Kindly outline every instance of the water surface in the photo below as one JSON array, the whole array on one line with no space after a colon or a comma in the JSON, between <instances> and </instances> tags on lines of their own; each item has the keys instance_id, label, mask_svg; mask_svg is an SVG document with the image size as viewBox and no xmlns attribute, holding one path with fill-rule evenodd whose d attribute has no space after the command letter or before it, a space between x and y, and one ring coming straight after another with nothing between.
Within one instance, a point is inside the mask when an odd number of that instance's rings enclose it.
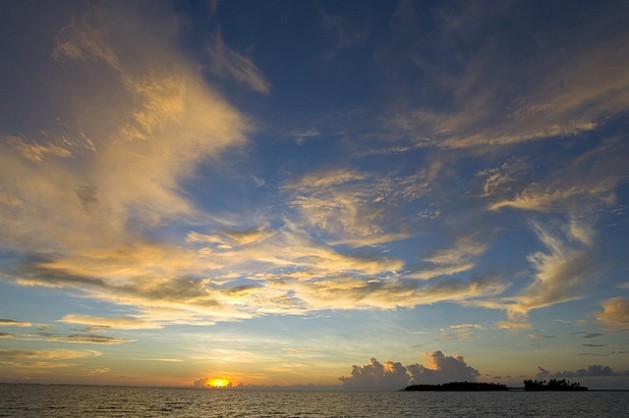
<instances>
[{"instance_id":1,"label":"water surface","mask_svg":"<svg viewBox=\"0 0 629 418\"><path fill-rule=\"evenodd\" d=\"M629 410L629 392L451 392L304 392L270 391L215 390L176 388L152 388L52 385L16 385L0 384L0 417L305 417L503 417L626 417Z\"/></svg>"}]
</instances>

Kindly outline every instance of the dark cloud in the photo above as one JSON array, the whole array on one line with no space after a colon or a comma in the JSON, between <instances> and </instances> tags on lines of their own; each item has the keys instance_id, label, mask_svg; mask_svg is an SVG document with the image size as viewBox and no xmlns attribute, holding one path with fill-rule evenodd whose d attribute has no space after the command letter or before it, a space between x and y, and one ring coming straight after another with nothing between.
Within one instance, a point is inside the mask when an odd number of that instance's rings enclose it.
<instances>
[{"instance_id":1,"label":"dark cloud","mask_svg":"<svg viewBox=\"0 0 629 418\"><path fill-rule=\"evenodd\" d=\"M9 338L15 338L15 334L10 333L0 332L0 339Z\"/></svg>"},{"instance_id":2,"label":"dark cloud","mask_svg":"<svg viewBox=\"0 0 629 418\"><path fill-rule=\"evenodd\" d=\"M47 333L40 333L40 335L44 336L47 341L53 341L69 343L84 344L98 344L109 345L120 344L126 342L131 342L132 340L122 338L105 336L100 335L86 334L58 335Z\"/></svg>"},{"instance_id":3,"label":"dark cloud","mask_svg":"<svg viewBox=\"0 0 629 418\"><path fill-rule=\"evenodd\" d=\"M353 365L351 376L343 376L339 378L343 388L353 390L398 390L412 383L419 384L437 384L455 381L464 381L473 382L480 375L479 371L467 365L462 356L445 356L440 350L427 355L428 367L417 363L405 367L399 362L386 361L382 363L371 357L370 364L359 366Z\"/></svg>"},{"instance_id":4,"label":"dark cloud","mask_svg":"<svg viewBox=\"0 0 629 418\"><path fill-rule=\"evenodd\" d=\"M589 339L598 337L603 335L605 334L599 333L589 333L591 334L584 335L583 338Z\"/></svg>"},{"instance_id":5,"label":"dark cloud","mask_svg":"<svg viewBox=\"0 0 629 418\"><path fill-rule=\"evenodd\" d=\"M619 372L614 372L609 366L597 365L591 365L586 368L573 371L567 371L552 373L539 367L538 378L547 378L551 377L560 378L589 377L604 377L625 376L629 376L629 371Z\"/></svg>"}]
</instances>

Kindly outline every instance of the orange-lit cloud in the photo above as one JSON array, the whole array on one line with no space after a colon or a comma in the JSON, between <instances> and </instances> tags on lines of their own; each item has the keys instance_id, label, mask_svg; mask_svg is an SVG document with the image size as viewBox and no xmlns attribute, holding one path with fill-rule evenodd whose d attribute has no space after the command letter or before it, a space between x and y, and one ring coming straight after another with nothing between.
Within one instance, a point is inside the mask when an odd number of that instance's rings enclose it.
<instances>
[{"instance_id":1,"label":"orange-lit cloud","mask_svg":"<svg viewBox=\"0 0 629 418\"><path fill-rule=\"evenodd\" d=\"M9 319L0 319L0 326L7 326L24 327L28 327L32 326L32 324L28 322L20 321Z\"/></svg>"},{"instance_id":2,"label":"orange-lit cloud","mask_svg":"<svg viewBox=\"0 0 629 418\"><path fill-rule=\"evenodd\" d=\"M504 309L508 312L509 321L498 324L501 329L525 329L531 326L527 321L527 315L529 311L556 304L582 298L587 287L595 282L595 264L591 247L593 237L588 225L573 220L571 224L552 229L534 223L533 228L539 239L545 247L547 251L539 251L529 255L529 260L535 272L534 280L530 285L520 291L514 296L478 302L481 306L497 309Z\"/></svg>"},{"instance_id":3,"label":"orange-lit cloud","mask_svg":"<svg viewBox=\"0 0 629 418\"><path fill-rule=\"evenodd\" d=\"M606 300L602 303L603 311L596 314L596 319L602 323L606 327L612 330L625 330L629 329L629 298L623 297L617 297Z\"/></svg>"},{"instance_id":4,"label":"orange-lit cloud","mask_svg":"<svg viewBox=\"0 0 629 418\"><path fill-rule=\"evenodd\" d=\"M132 317L101 317L81 315L72 314L68 314L58 321L73 324L77 324L95 328L128 330L145 329L158 329L163 327L159 324L153 323Z\"/></svg>"}]
</instances>

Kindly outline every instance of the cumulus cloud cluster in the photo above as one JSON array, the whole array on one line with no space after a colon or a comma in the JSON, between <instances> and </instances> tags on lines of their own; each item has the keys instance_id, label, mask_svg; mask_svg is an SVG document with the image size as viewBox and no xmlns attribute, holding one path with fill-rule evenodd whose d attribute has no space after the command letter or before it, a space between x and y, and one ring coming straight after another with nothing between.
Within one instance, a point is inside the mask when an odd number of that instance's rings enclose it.
<instances>
[{"instance_id":1,"label":"cumulus cloud cluster","mask_svg":"<svg viewBox=\"0 0 629 418\"><path fill-rule=\"evenodd\" d=\"M372 357L369 364L361 366L353 366L351 375L339 377L344 389L355 390L399 390L411 384L439 384L448 382L463 381L474 382L479 375L479 371L467 365L462 356L446 356L440 351L425 355L426 366L417 363L405 366L398 362L386 361L382 363Z\"/></svg>"}]
</instances>

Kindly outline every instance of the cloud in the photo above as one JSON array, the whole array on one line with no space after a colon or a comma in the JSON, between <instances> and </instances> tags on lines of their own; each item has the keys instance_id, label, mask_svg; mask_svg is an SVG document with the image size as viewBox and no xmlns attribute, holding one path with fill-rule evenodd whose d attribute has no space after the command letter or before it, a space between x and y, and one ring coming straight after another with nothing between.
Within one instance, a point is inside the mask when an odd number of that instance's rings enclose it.
<instances>
[{"instance_id":1,"label":"cloud","mask_svg":"<svg viewBox=\"0 0 629 418\"><path fill-rule=\"evenodd\" d=\"M604 334L598 333L591 333L583 336L583 338L588 339L595 338L601 336L605 335Z\"/></svg>"},{"instance_id":2,"label":"cloud","mask_svg":"<svg viewBox=\"0 0 629 418\"><path fill-rule=\"evenodd\" d=\"M246 85L250 88L260 93L268 95L270 93L271 85L266 79L261 71L254 63L251 59L231 49L224 43L221 32L219 30L213 37L207 48L207 52L209 56L209 68L213 74L224 77L231 78Z\"/></svg>"},{"instance_id":3,"label":"cloud","mask_svg":"<svg viewBox=\"0 0 629 418\"><path fill-rule=\"evenodd\" d=\"M132 317L102 317L81 315L71 314L67 314L58 321L66 323L84 325L94 328L114 329L121 330L154 329L158 329L162 328L162 325Z\"/></svg>"},{"instance_id":4,"label":"cloud","mask_svg":"<svg viewBox=\"0 0 629 418\"><path fill-rule=\"evenodd\" d=\"M511 173L497 173L489 174L485 185L486 195L492 202L488 208L494 211L509 207L525 210L532 210L544 212L565 212L567 209L574 213L584 213L602 205L606 206L614 203L616 199L614 191L627 173L627 167L622 163L620 155L626 151L626 145L616 139L612 139L603 142L598 146L574 158L551 172L551 177L536 181L530 181L529 169L519 168L507 168ZM487 184L491 179L491 185Z\"/></svg>"},{"instance_id":5,"label":"cloud","mask_svg":"<svg viewBox=\"0 0 629 418\"><path fill-rule=\"evenodd\" d=\"M399 222L395 222L392 216L398 203L414 199L413 193L419 188L416 181L418 176L407 178L395 178L364 173L350 168L334 168L311 172L294 181L287 182L282 186L282 190L291 194L288 203L290 207L295 209L297 222L305 229L312 229L327 242L333 245L349 245L353 247L361 247L386 243L408 238L409 234Z\"/></svg>"},{"instance_id":6,"label":"cloud","mask_svg":"<svg viewBox=\"0 0 629 418\"><path fill-rule=\"evenodd\" d=\"M464 382L462 381L474 382L480 374L479 371L467 365L462 356L446 356L440 351L436 351L431 354L426 354L425 358L427 365L415 364L407 366L407 368L414 384L437 384L449 382Z\"/></svg>"},{"instance_id":7,"label":"cloud","mask_svg":"<svg viewBox=\"0 0 629 418\"><path fill-rule=\"evenodd\" d=\"M39 373L46 369L58 369L76 366L76 363L71 363L70 361L93 357L101 356L101 352L90 350L77 351L61 349L51 350L28 350L6 349L0 349L0 361L4 367L14 369L28 369Z\"/></svg>"},{"instance_id":8,"label":"cloud","mask_svg":"<svg viewBox=\"0 0 629 418\"><path fill-rule=\"evenodd\" d=\"M97 335L83 334L61 335L57 335L49 333L38 333L44 337L46 341L50 341L79 344L92 344L113 345L134 341L136 341L122 338Z\"/></svg>"},{"instance_id":9,"label":"cloud","mask_svg":"<svg viewBox=\"0 0 629 418\"><path fill-rule=\"evenodd\" d=\"M485 253L487 246L477 241L473 237L467 236L458 238L454 247L447 249L436 251L424 257L423 260L429 263L432 267L409 274L408 277L426 280L445 275L451 275L467 271L475 267L475 260Z\"/></svg>"},{"instance_id":10,"label":"cloud","mask_svg":"<svg viewBox=\"0 0 629 418\"><path fill-rule=\"evenodd\" d=\"M0 326L9 326L24 327L28 327L32 326L32 324L28 322L19 321L10 319L0 319Z\"/></svg>"},{"instance_id":11,"label":"cloud","mask_svg":"<svg viewBox=\"0 0 629 418\"><path fill-rule=\"evenodd\" d=\"M10 333L0 332L0 339L6 339L15 338L15 334Z\"/></svg>"},{"instance_id":12,"label":"cloud","mask_svg":"<svg viewBox=\"0 0 629 418\"><path fill-rule=\"evenodd\" d=\"M95 351L76 351L60 349L45 351L47 350L22 350L0 349L0 358L4 360L13 360L17 361L22 360L64 360L98 356L101 354Z\"/></svg>"},{"instance_id":13,"label":"cloud","mask_svg":"<svg viewBox=\"0 0 629 418\"><path fill-rule=\"evenodd\" d=\"M425 36L424 32L411 24L422 18L411 7L396 15L392 22L398 35L395 44L382 49L378 59L384 69L396 65L397 71L386 70L397 76L403 68L425 81L415 89L405 86L398 94L404 97L415 95L420 105L413 109L398 110L388 122L405 137L415 137L419 144L428 136L436 138L428 144L446 148L473 148L487 152L494 151L496 147L549 138L560 138L594 130L604 124L607 118L615 116L626 110L629 102L629 77L621 69L629 65L629 50L624 40L627 36L627 29L620 16L626 15L623 5L611 5L601 10L601 19L591 20L586 12L575 13L571 26L553 25L552 29L524 27L522 16L536 20L546 11L536 7L525 8L521 3L511 3L482 16L471 7L464 7L460 13L451 13L436 29L439 42ZM513 27L510 36L486 42L486 28L498 24ZM410 48L403 58L397 57L402 46ZM457 26L456 30L451 29L453 22L475 22ZM512 48L513 43L529 46L516 51ZM512 64L504 65L506 55ZM441 96L443 101L429 100ZM465 39L465 46L461 47L461 39ZM460 49L450 50L452 44Z\"/></svg>"},{"instance_id":14,"label":"cloud","mask_svg":"<svg viewBox=\"0 0 629 418\"><path fill-rule=\"evenodd\" d=\"M453 324L448 326L451 329L465 329L469 328L477 330L482 330L483 328L481 325L477 324Z\"/></svg>"},{"instance_id":15,"label":"cloud","mask_svg":"<svg viewBox=\"0 0 629 418\"><path fill-rule=\"evenodd\" d=\"M466 340L474 337L478 335L478 333L484 329L480 324L469 324L466 323L462 324L452 324L447 327L449 328L441 328L440 333L439 340L449 340L453 339L462 340Z\"/></svg>"},{"instance_id":16,"label":"cloud","mask_svg":"<svg viewBox=\"0 0 629 418\"><path fill-rule=\"evenodd\" d=\"M427 366L416 364L405 366L398 362L386 361L382 363L371 357L370 364L359 366L353 366L351 375L339 378L344 389L355 390L399 390L412 383L419 384L439 384L447 382L464 381L473 382L480 374L477 370L467 365L462 356L446 356L440 351L424 354Z\"/></svg>"},{"instance_id":17,"label":"cloud","mask_svg":"<svg viewBox=\"0 0 629 418\"><path fill-rule=\"evenodd\" d=\"M37 131L24 129L19 135L0 133L0 137L9 138L0 145L0 221L3 231L2 248L25 255L3 278L24 285L75 288L94 298L151 309L167 306L185 312L185 304L172 303L186 294L211 310L219 305L201 289L192 297L188 274L202 274L216 265L203 256L163 239L162 229L174 221L198 223L209 219L183 190L183 182L193 176L198 166L246 143L253 124L207 83L195 64L175 50L176 25L157 8L148 16L130 6L110 4L106 8L89 8L85 14L76 16L58 32L47 66L37 70L37 78L44 78L51 92L29 92L29 96L51 96L33 105L53 109L58 121Z\"/></svg>"},{"instance_id":18,"label":"cloud","mask_svg":"<svg viewBox=\"0 0 629 418\"><path fill-rule=\"evenodd\" d=\"M322 24L325 32L334 44L332 49L326 56L327 59L332 59L338 54L347 49L360 45L366 41L369 35L370 23L364 18L351 20L339 15L327 14L323 14L322 19Z\"/></svg>"},{"instance_id":19,"label":"cloud","mask_svg":"<svg viewBox=\"0 0 629 418\"><path fill-rule=\"evenodd\" d=\"M607 328L611 330L629 330L629 298L623 297L616 297L607 300L602 303L603 311L596 314L596 319L599 321Z\"/></svg>"},{"instance_id":20,"label":"cloud","mask_svg":"<svg viewBox=\"0 0 629 418\"><path fill-rule=\"evenodd\" d=\"M553 373L543 369L540 367L539 369L541 373L538 374L538 378L547 378L551 377L560 378L589 377L601 377L624 376L629 376L629 371L621 372L614 372L611 367L600 365L591 365L586 368L573 371L566 371Z\"/></svg>"},{"instance_id":21,"label":"cloud","mask_svg":"<svg viewBox=\"0 0 629 418\"><path fill-rule=\"evenodd\" d=\"M544 246L546 250L533 253L528 258L535 272L533 282L513 296L505 297L497 300L480 302L483 306L496 309L503 309L507 310L510 321L502 324L502 328L527 328L526 315L532 310L578 299L584 296L585 290L594 283L596 277L595 262L591 247L592 239L590 228L586 225L576 224L562 225L554 229L546 228L539 224L533 224L533 229Z\"/></svg>"},{"instance_id":22,"label":"cloud","mask_svg":"<svg viewBox=\"0 0 629 418\"><path fill-rule=\"evenodd\" d=\"M369 364L362 366L353 366L351 376L347 377L344 376L339 378L344 389L355 390L398 390L407 386L409 382L409 377L407 373L407 369L398 362L386 361L382 364L372 357Z\"/></svg>"}]
</instances>

